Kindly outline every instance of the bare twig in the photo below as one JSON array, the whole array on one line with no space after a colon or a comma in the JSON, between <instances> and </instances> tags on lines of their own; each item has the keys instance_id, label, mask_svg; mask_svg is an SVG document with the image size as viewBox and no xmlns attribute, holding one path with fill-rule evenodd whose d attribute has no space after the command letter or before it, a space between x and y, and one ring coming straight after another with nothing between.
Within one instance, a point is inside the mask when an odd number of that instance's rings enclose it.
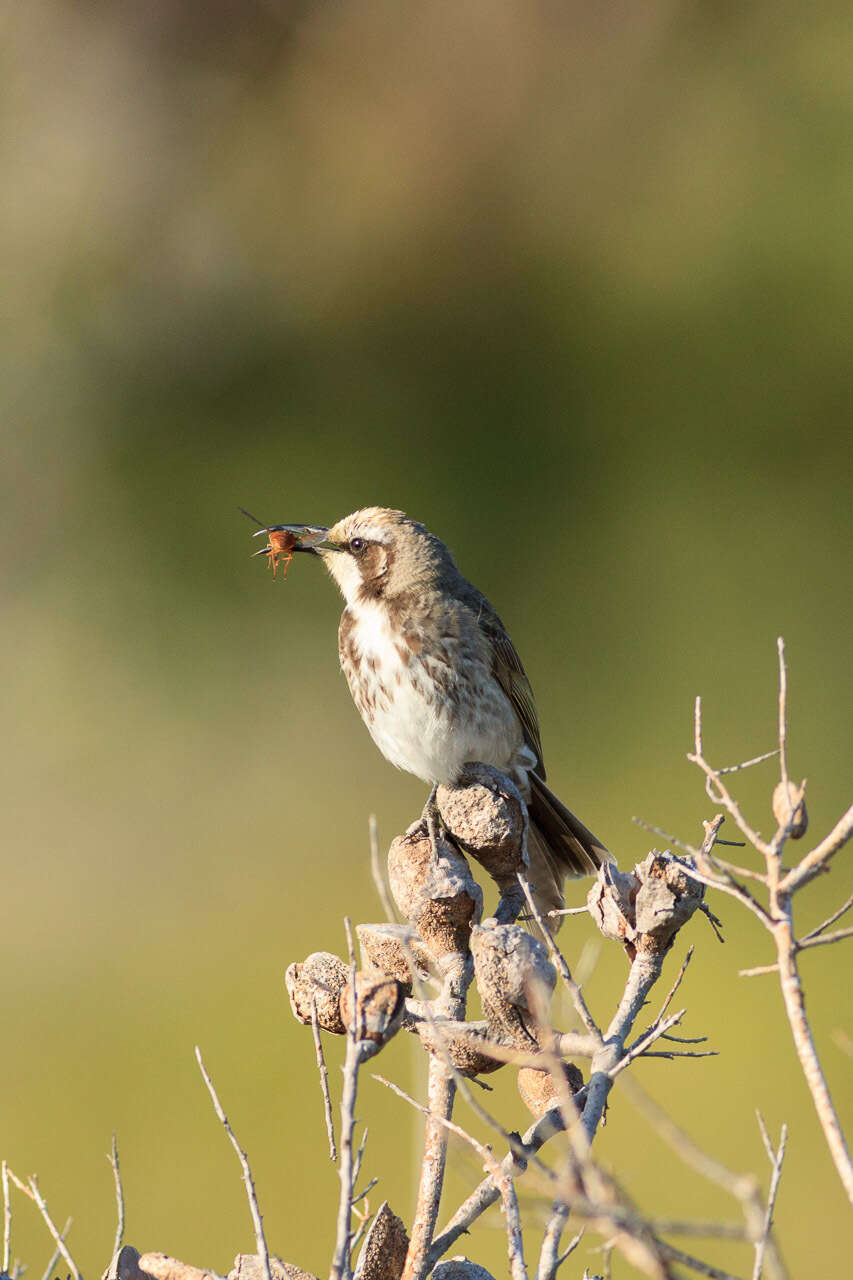
<instances>
[{"instance_id":1,"label":"bare twig","mask_svg":"<svg viewBox=\"0 0 853 1280\"><path fill-rule=\"evenodd\" d=\"M766 1210L761 1200L756 1180L753 1176L734 1173L699 1146L657 1102L653 1100L637 1082L632 1074L622 1076L622 1087L636 1107L643 1112L660 1137L672 1148L683 1162L709 1181L719 1186L740 1202L750 1239L756 1243L763 1235ZM774 1280L786 1280L787 1273L772 1237L768 1235L765 1246L765 1258Z\"/></svg>"},{"instance_id":2,"label":"bare twig","mask_svg":"<svg viewBox=\"0 0 853 1280\"><path fill-rule=\"evenodd\" d=\"M688 856L701 860L706 859L723 871L755 880L763 884L767 884L767 877L764 873L732 863L715 854L711 856L711 848L718 845L734 845L739 847L745 842L735 842L719 839L716 835L725 815L719 814L712 822L706 823L706 837L699 849L657 826L635 816L632 820L638 825L658 836Z\"/></svg>"},{"instance_id":3,"label":"bare twig","mask_svg":"<svg viewBox=\"0 0 853 1280\"><path fill-rule=\"evenodd\" d=\"M583 1238L585 1229L583 1227L573 1238L567 1247L556 1261L554 1270L555 1274L559 1268L577 1248Z\"/></svg>"},{"instance_id":4,"label":"bare twig","mask_svg":"<svg viewBox=\"0 0 853 1280\"><path fill-rule=\"evenodd\" d=\"M557 947L552 934L536 905L527 880L519 874L518 879L531 913L546 941L551 958L569 992L578 1015L589 1033L600 1041L601 1033L586 1004L582 991L573 978L564 957Z\"/></svg>"},{"instance_id":5,"label":"bare twig","mask_svg":"<svg viewBox=\"0 0 853 1280\"><path fill-rule=\"evenodd\" d=\"M651 1053L650 1046L657 1040L665 1036L667 1031L673 1026L678 1024L686 1011L681 1010L663 1021L658 1023L631 1045L610 1071L611 1079L619 1074L636 1059L642 1056L662 1056L670 1059L677 1056L702 1057L717 1055L717 1051L688 1052L684 1051L670 1051Z\"/></svg>"},{"instance_id":6,"label":"bare twig","mask_svg":"<svg viewBox=\"0 0 853 1280\"><path fill-rule=\"evenodd\" d=\"M210 1095L217 1117L223 1126L240 1163L242 1176L245 1187L254 1229L256 1250L261 1259L266 1280L272 1280L269 1253L263 1228L263 1224L249 1162L246 1154L238 1142L225 1113L211 1078L206 1069L199 1046L195 1046L195 1055L203 1079Z\"/></svg>"},{"instance_id":7,"label":"bare twig","mask_svg":"<svg viewBox=\"0 0 853 1280\"><path fill-rule=\"evenodd\" d=\"M327 1070L323 1050L316 1004L316 999L312 997L312 1029L317 1065L319 1074L324 1107L324 1115L329 1146L330 1160L337 1162L337 1151L335 1141L334 1125Z\"/></svg>"},{"instance_id":8,"label":"bare twig","mask_svg":"<svg viewBox=\"0 0 853 1280\"><path fill-rule=\"evenodd\" d=\"M125 1226L125 1200L121 1178L116 1136L113 1132L111 1150L108 1157L113 1173L115 1187L117 1214L117 1225L113 1252L114 1256L120 1251L123 1241Z\"/></svg>"},{"instance_id":9,"label":"bare twig","mask_svg":"<svg viewBox=\"0 0 853 1280\"><path fill-rule=\"evenodd\" d=\"M731 1273L718 1268L686 1253L665 1242L659 1242L660 1246L668 1260L679 1263L700 1274L708 1277L712 1280L741 1280Z\"/></svg>"},{"instance_id":10,"label":"bare twig","mask_svg":"<svg viewBox=\"0 0 853 1280\"><path fill-rule=\"evenodd\" d=\"M353 1197L351 1204L354 1206L367 1196L372 1189L379 1183L379 1177L374 1177L369 1182L363 1191Z\"/></svg>"},{"instance_id":11,"label":"bare twig","mask_svg":"<svg viewBox=\"0 0 853 1280\"><path fill-rule=\"evenodd\" d=\"M347 1047L343 1075L343 1087L340 1107L341 1115L341 1140L339 1165L340 1189L335 1248L329 1280L348 1280L351 1275L350 1253L351 1241L352 1198L354 1181L353 1138L359 1068L367 1055L357 1035L356 965L350 917L345 917L344 923L347 937L350 971L352 1022L347 1028Z\"/></svg>"},{"instance_id":12,"label":"bare twig","mask_svg":"<svg viewBox=\"0 0 853 1280\"><path fill-rule=\"evenodd\" d=\"M365 1150L369 1131L366 1125L355 1157L353 1172L353 1188L357 1185L361 1170Z\"/></svg>"},{"instance_id":13,"label":"bare twig","mask_svg":"<svg viewBox=\"0 0 853 1280\"><path fill-rule=\"evenodd\" d=\"M56 1247L42 1275L42 1280L53 1280L54 1270L58 1262L60 1256L60 1248ZM69 1217L59 1235L64 1243L72 1223L71 1217Z\"/></svg>"},{"instance_id":14,"label":"bare twig","mask_svg":"<svg viewBox=\"0 0 853 1280\"><path fill-rule=\"evenodd\" d=\"M778 1149L774 1151L763 1118L759 1111L758 1118L762 1136L771 1166L771 1178L762 1232L759 1239L755 1243L755 1259L752 1280L761 1280L765 1254L772 1227L773 1213L778 1192L787 1139L787 1126L783 1124Z\"/></svg>"},{"instance_id":15,"label":"bare twig","mask_svg":"<svg viewBox=\"0 0 853 1280\"><path fill-rule=\"evenodd\" d=\"M11 1204L9 1192L9 1180L7 1163L3 1159L1 1168L2 1172L3 1205L4 1211L3 1250L2 1272L8 1276L10 1265L11 1233Z\"/></svg>"},{"instance_id":16,"label":"bare twig","mask_svg":"<svg viewBox=\"0 0 853 1280\"><path fill-rule=\"evenodd\" d=\"M777 639L778 662L779 670L778 724L779 758L781 779L785 786L786 795L789 781L787 765L787 671L785 659L785 648L784 639L780 635Z\"/></svg>"},{"instance_id":17,"label":"bare twig","mask_svg":"<svg viewBox=\"0 0 853 1280\"><path fill-rule=\"evenodd\" d=\"M537 1267L536 1280L553 1280L561 1261L566 1259L559 1252L560 1240L570 1213L570 1207L564 1199L558 1199L554 1203L545 1228Z\"/></svg>"},{"instance_id":18,"label":"bare twig","mask_svg":"<svg viewBox=\"0 0 853 1280\"><path fill-rule=\"evenodd\" d=\"M804 935L799 941L799 946L802 947L807 943L821 935L827 928L841 918L853 905L853 894L851 894L842 906L835 911L819 925L814 928Z\"/></svg>"},{"instance_id":19,"label":"bare twig","mask_svg":"<svg viewBox=\"0 0 853 1280\"><path fill-rule=\"evenodd\" d=\"M785 911L783 918L773 927L773 933L776 944L781 991L795 1046L829 1150L848 1197L853 1203L853 1163L817 1052L805 1009L805 1002L796 957L796 948L791 917L790 900L780 895L779 904Z\"/></svg>"},{"instance_id":20,"label":"bare twig","mask_svg":"<svg viewBox=\"0 0 853 1280\"><path fill-rule=\"evenodd\" d=\"M763 854L768 855L772 849L749 824L723 782L719 772L711 767L704 757L702 739L702 725L701 698L697 696L694 709L694 752L688 754L687 758L701 769L706 778L706 792L715 804L722 804L748 841Z\"/></svg>"},{"instance_id":21,"label":"bare twig","mask_svg":"<svg viewBox=\"0 0 853 1280\"><path fill-rule=\"evenodd\" d=\"M428 1109L415 1104L429 1116L426 1125L422 1168L415 1213L403 1276L403 1280L420 1280L428 1274L428 1258L437 1220L444 1177L447 1151L447 1132L450 1128L456 1089L456 1082L439 1053L431 1053L429 1058L428 1095Z\"/></svg>"},{"instance_id":22,"label":"bare twig","mask_svg":"<svg viewBox=\"0 0 853 1280\"><path fill-rule=\"evenodd\" d=\"M829 945L853 936L853 927L848 927L829 934L808 937L799 941L795 944L797 952L824 945Z\"/></svg>"},{"instance_id":23,"label":"bare twig","mask_svg":"<svg viewBox=\"0 0 853 1280\"><path fill-rule=\"evenodd\" d=\"M806 935L804 939L794 942L794 951L797 953L823 945L830 945L853 936L853 927L836 931L827 935ZM739 971L739 976L751 977L764 975L779 972L779 962L775 963L748 968Z\"/></svg>"},{"instance_id":24,"label":"bare twig","mask_svg":"<svg viewBox=\"0 0 853 1280\"><path fill-rule=\"evenodd\" d=\"M454 1214L441 1234L434 1239L429 1256L429 1264L431 1268L455 1242L487 1209L499 1199L499 1194L490 1175L480 1182ZM543 1145L558 1133L564 1132L564 1120L557 1105L537 1120L523 1135L515 1151L511 1150L500 1164L505 1173L515 1176L527 1169L527 1161L540 1150ZM575 1096L575 1101L582 1101L588 1091L586 1087Z\"/></svg>"},{"instance_id":25,"label":"bare twig","mask_svg":"<svg viewBox=\"0 0 853 1280\"><path fill-rule=\"evenodd\" d=\"M738 971L738 976L749 977L761 976L773 973L778 973L779 969L778 964L774 963L772 964L764 965L743 969Z\"/></svg>"},{"instance_id":26,"label":"bare twig","mask_svg":"<svg viewBox=\"0 0 853 1280\"><path fill-rule=\"evenodd\" d=\"M31 1175L25 1185L7 1165L7 1173L10 1181L36 1204L47 1227L56 1244L57 1252L64 1260L75 1280L82 1280L81 1274L64 1241L64 1235L70 1224L70 1219L62 1234L58 1231L49 1213L46 1202L39 1189L37 1175Z\"/></svg>"},{"instance_id":27,"label":"bare twig","mask_svg":"<svg viewBox=\"0 0 853 1280\"><path fill-rule=\"evenodd\" d=\"M830 860L853 835L853 804L838 821L832 831L783 878L779 885L779 893L790 894L807 883L823 870Z\"/></svg>"},{"instance_id":28,"label":"bare twig","mask_svg":"<svg viewBox=\"0 0 853 1280\"><path fill-rule=\"evenodd\" d=\"M634 823L653 834L658 836L669 844L686 854L695 856L697 850L691 845L683 841L671 833L635 815L631 818Z\"/></svg>"},{"instance_id":29,"label":"bare twig","mask_svg":"<svg viewBox=\"0 0 853 1280\"><path fill-rule=\"evenodd\" d=\"M663 1002L650 1030L659 1025L666 1013L685 976L688 967L692 959L695 947L691 944L689 947L684 960L668 993Z\"/></svg>"},{"instance_id":30,"label":"bare twig","mask_svg":"<svg viewBox=\"0 0 853 1280\"><path fill-rule=\"evenodd\" d=\"M382 867L378 839L378 826L375 813L369 816L369 841L371 874L386 916L389 922L396 922L398 918L389 892L388 887Z\"/></svg>"},{"instance_id":31,"label":"bare twig","mask_svg":"<svg viewBox=\"0 0 853 1280\"><path fill-rule=\"evenodd\" d=\"M662 969L664 955L637 952L632 962L623 996L607 1030L601 1048L592 1059L589 1083L589 1092L582 1116L581 1123L587 1142L591 1144L603 1113L606 1101L613 1084L612 1072L623 1055L625 1043L634 1023Z\"/></svg>"},{"instance_id":32,"label":"bare twig","mask_svg":"<svg viewBox=\"0 0 853 1280\"><path fill-rule=\"evenodd\" d=\"M437 1123L450 1132L454 1133L472 1146L479 1153L497 1188L503 1204L506 1221L511 1280L527 1280L527 1273L524 1261L521 1225L517 1199L512 1178L506 1173L489 1148L479 1142L459 1125L448 1118L437 1115L428 1107L423 1106L397 1086L383 1077L375 1074L375 1079L390 1089L428 1117L429 1121Z\"/></svg>"},{"instance_id":33,"label":"bare twig","mask_svg":"<svg viewBox=\"0 0 853 1280\"><path fill-rule=\"evenodd\" d=\"M729 879L723 880L709 876L690 866L682 864L684 873L694 880L733 896L759 918L766 928L770 926L770 917L765 909L744 887Z\"/></svg>"},{"instance_id":34,"label":"bare twig","mask_svg":"<svg viewBox=\"0 0 853 1280\"><path fill-rule=\"evenodd\" d=\"M734 765L721 767L717 771L718 774L726 774L741 771L771 759L779 754L779 748L774 749L747 760Z\"/></svg>"}]
</instances>

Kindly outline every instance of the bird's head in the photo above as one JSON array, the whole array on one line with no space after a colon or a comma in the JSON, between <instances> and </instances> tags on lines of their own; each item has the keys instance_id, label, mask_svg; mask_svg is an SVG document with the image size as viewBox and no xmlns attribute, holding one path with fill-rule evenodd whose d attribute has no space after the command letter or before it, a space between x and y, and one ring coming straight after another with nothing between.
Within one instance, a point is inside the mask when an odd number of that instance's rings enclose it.
<instances>
[{"instance_id":1,"label":"bird's head","mask_svg":"<svg viewBox=\"0 0 853 1280\"><path fill-rule=\"evenodd\" d=\"M392 598L433 585L447 571L455 572L455 566L449 551L435 535L400 511L376 507L362 509L345 517L328 529L322 541L311 535L311 545L297 546L296 550L312 551L321 558L340 589L348 605L384 598Z\"/></svg>"}]
</instances>

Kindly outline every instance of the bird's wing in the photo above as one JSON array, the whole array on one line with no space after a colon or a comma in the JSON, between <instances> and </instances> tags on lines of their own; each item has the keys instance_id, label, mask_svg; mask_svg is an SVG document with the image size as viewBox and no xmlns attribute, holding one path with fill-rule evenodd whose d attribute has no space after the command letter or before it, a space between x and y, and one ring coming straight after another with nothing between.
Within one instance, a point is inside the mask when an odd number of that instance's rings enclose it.
<instances>
[{"instance_id":1,"label":"bird's wing","mask_svg":"<svg viewBox=\"0 0 853 1280\"><path fill-rule=\"evenodd\" d=\"M509 699L521 722L526 744L535 752L537 759L536 773L544 780L545 774L535 701L531 687L517 652L499 617L484 598L476 614L478 624L491 649L493 674Z\"/></svg>"}]
</instances>

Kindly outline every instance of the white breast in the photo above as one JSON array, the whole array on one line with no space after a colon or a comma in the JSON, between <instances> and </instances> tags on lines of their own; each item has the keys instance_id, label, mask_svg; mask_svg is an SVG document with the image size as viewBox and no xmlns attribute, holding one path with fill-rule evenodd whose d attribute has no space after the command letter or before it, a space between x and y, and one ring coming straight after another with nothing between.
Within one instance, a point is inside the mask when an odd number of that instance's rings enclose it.
<instances>
[{"instance_id":1,"label":"white breast","mask_svg":"<svg viewBox=\"0 0 853 1280\"><path fill-rule=\"evenodd\" d=\"M379 604L365 602L349 608L352 624L349 647L341 654L343 668L356 703L375 742L385 757L396 766L429 782L453 782L466 762L477 760L505 769L513 766L530 767L533 755L523 746L520 722L496 681L482 663L471 664L462 672L453 672L423 649L414 654L391 629L388 611ZM454 697L447 696L448 680L452 681Z\"/></svg>"}]
</instances>

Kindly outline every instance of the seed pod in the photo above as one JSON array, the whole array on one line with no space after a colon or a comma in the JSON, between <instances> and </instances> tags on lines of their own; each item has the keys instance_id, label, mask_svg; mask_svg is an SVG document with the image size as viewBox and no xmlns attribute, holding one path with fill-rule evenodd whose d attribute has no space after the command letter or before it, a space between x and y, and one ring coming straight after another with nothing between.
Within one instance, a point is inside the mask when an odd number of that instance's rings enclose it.
<instances>
[{"instance_id":1,"label":"seed pod","mask_svg":"<svg viewBox=\"0 0 853 1280\"><path fill-rule=\"evenodd\" d=\"M493 1275L480 1265L462 1256L457 1257L439 1262L432 1272L430 1273L432 1280L494 1280Z\"/></svg>"},{"instance_id":2,"label":"seed pod","mask_svg":"<svg viewBox=\"0 0 853 1280\"><path fill-rule=\"evenodd\" d=\"M409 966L409 955L414 962L417 975L425 981L429 978L432 957L410 924L358 924L356 928L361 954L367 964L379 969L390 978L396 978L406 989L406 995L412 995L412 975Z\"/></svg>"},{"instance_id":3,"label":"seed pod","mask_svg":"<svg viewBox=\"0 0 853 1280\"><path fill-rule=\"evenodd\" d=\"M560 1091L550 1070L530 1067L523 1067L518 1070L517 1087L522 1100L534 1116L538 1118L560 1102ZM570 1094L574 1094L584 1085L583 1076L579 1068L573 1063L563 1062L563 1069Z\"/></svg>"},{"instance_id":4,"label":"seed pod","mask_svg":"<svg viewBox=\"0 0 853 1280\"><path fill-rule=\"evenodd\" d=\"M516 1046L528 1048L535 1043L536 1020L544 1013L556 983L556 973L549 959L545 945L515 924L498 925L493 921L486 921L483 926L473 928L471 942L477 983L487 1021Z\"/></svg>"},{"instance_id":5,"label":"seed pod","mask_svg":"<svg viewBox=\"0 0 853 1280\"><path fill-rule=\"evenodd\" d=\"M605 862L599 869L595 882L587 894L588 909L602 934L607 938L622 942L632 956L635 933L634 922L634 905L639 885L636 875L619 871L614 864Z\"/></svg>"},{"instance_id":6,"label":"seed pod","mask_svg":"<svg viewBox=\"0 0 853 1280\"><path fill-rule=\"evenodd\" d=\"M409 1244L409 1240L403 1221L392 1212L388 1203L384 1201L378 1211L364 1241L356 1271L360 1280L400 1280Z\"/></svg>"},{"instance_id":7,"label":"seed pod","mask_svg":"<svg viewBox=\"0 0 853 1280\"><path fill-rule=\"evenodd\" d=\"M473 879L466 860L447 840L438 840L438 856L434 856L425 821L421 820L392 842L388 857L389 883L398 909L415 929L434 958L439 960L448 954L467 954L472 921L480 920L482 909L482 891Z\"/></svg>"},{"instance_id":8,"label":"seed pod","mask_svg":"<svg viewBox=\"0 0 853 1280\"><path fill-rule=\"evenodd\" d=\"M454 1067L467 1079L494 1072L507 1064L497 1059L478 1047L478 1037L500 1043L500 1039L486 1022L466 1023L463 1030L456 1030L452 1022L443 1021L433 1024L424 1021L418 1025L417 1032L422 1045L429 1051L439 1051L441 1047L445 1049Z\"/></svg>"},{"instance_id":9,"label":"seed pod","mask_svg":"<svg viewBox=\"0 0 853 1280\"><path fill-rule=\"evenodd\" d=\"M259 1255L241 1254L236 1256L234 1267L228 1275L227 1280L264 1280L266 1273L263 1260ZM274 1255L269 1256L271 1280L317 1280L314 1275L305 1271L294 1264L286 1262Z\"/></svg>"},{"instance_id":10,"label":"seed pod","mask_svg":"<svg viewBox=\"0 0 853 1280\"><path fill-rule=\"evenodd\" d=\"M772 811L779 827L784 828L790 824L790 837L799 840L805 833L808 826L808 820L803 787L799 787L789 780L786 787L785 782L780 780L774 790L772 798Z\"/></svg>"},{"instance_id":11,"label":"seed pod","mask_svg":"<svg viewBox=\"0 0 853 1280\"><path fill-rule=\"evenodd\" d=\"M382 1046L398 1031L405 1008L405 990L402 984L394 979L388 978L374 970L362 970L355 974L355 1034L357 1040L369 1040ZM348 980L340 995L340 1015L347 1030L353 1025L352 983Z\"/></svg>"},{"instance_id":12,"label":"seed pod","mask_svg":"<svg viewBox=\"0 0 853 1280\"><path fill-rule=\"evenodd\" d=\"M639 885L634 905L637 950L659 954L669 949L676 934L702 902L705 892L705 886L688 875L684 864L669 853L653 851L634 869Z\"/></svg>"},{"instance_id":13,"label":"seed pod","mask_svg":"<svg viewBox=\"0 0 853 1280\"><path fill-rule=\"evenodd\" d=\"M517 875L527 868L526 837L528 825L527 810L519 790L511 780L492 766L476 764L467 766L459 786L439 786L436 798L437 807L450 835L465 853L475 858L495 881L502 893L519 894Z\"/></svg>"},{"instance_id":14,"label":"seed pod","mask_svg":"<svg viewBox=\"0 0 853 1280\"><path fill-rule=\"evenodd\" d=\"M312 1024L312 1000L316 1002L319 1026L333 1034L344 1035L346 1031L340 1012L340 995L350 978L349 968L342 959L330 953L319 952L310 954L304 962L291 964L286 971L285 980L293 1013L298 1020L307 1025Z\"/></svg>"}]
</instances>

